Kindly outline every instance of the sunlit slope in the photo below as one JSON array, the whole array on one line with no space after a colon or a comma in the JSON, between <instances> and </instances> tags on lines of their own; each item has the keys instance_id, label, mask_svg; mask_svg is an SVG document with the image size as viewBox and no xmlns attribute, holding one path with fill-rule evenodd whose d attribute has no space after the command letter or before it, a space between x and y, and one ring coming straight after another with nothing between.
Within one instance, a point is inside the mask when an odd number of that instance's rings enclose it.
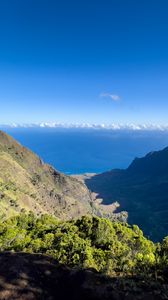
<instances>
[{"instance_id":1,"label":"sunlit slope","mask_svg":"<svg viewBox=\"0 0 168 300\"><path fill-rule=\"evenodd\" d=\"M17 143L14 139L0 130L0 212L1 216L9 216L20 212L21 210L32 211L36 214L47 213L54 215L62 219L67 219L91 213L92 210L91 205L91 196L89 191L84 184L73 178L64 175L57 171L49 165L43 163L40 158L31 151Z\"/></svg>"}]
</instances>

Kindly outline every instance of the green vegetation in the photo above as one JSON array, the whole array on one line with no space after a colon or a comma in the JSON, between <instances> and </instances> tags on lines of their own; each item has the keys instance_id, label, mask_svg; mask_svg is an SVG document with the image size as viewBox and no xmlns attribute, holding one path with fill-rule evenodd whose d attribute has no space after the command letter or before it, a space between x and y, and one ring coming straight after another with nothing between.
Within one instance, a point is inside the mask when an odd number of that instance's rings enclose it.
<instances>
[{"instance_id":1,"label":"green vegetation","mask_svg":"<svg viewBox=\"0 0 168 300\"><path fill-rule=\"evenodd\" d=\"M44 253L55 258L61 263L65 264L71 267L76 266L82 268L93 268L100 272L113 276L114 275L121 276L125 275L136 276L147 276L155 278L164 278L168 267L168 237L164 239L161 244L155 244L143 236L143 232L135 225L131 227L127 224L116 222L112 222L106 219L95 217L85 216L77 220L63 222L54 217L47 215L43 215L38 218L32 213L26 214L24 212L19 215L13 217L0 223L0 251L22 251L32 253Z\"/></svg>"}]
</instances>

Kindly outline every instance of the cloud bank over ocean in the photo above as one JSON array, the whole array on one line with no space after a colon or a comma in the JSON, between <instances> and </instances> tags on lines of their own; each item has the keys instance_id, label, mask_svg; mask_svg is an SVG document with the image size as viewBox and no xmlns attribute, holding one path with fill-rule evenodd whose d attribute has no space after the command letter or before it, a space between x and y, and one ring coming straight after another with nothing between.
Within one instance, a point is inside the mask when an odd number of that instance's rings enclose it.
<instances>
[{"instance_id":1,"label":"cloud bank over ocean","mask_svg":"<svg viewBox=\"0 0 168 300\"><path fill-rule=\"evenodd\" d=\"M69 123L49 122L43 122L41 123L18 123L4 124L0 124L0 129L7 128L61 128L74 129L72 128L81 129L93 129L116 130L123 130L144 131L153 131L157 130L162 131L168 131L168 124L164 125L154 124L136 124L132 123L128 124L120 124L115 123L109 124L102 124L82 123Z\"/></svg>"}]
</instances>

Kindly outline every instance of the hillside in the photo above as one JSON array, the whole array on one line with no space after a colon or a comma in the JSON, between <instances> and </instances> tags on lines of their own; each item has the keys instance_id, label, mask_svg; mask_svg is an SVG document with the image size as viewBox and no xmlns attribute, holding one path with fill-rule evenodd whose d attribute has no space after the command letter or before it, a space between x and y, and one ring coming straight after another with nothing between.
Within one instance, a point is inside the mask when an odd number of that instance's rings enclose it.
<instances>
[{"instance_id":1,"label":"hillside","mask_svg":"<svg viewBox=\"0 0 168 300\"><path fill-rule=\"evenodd\" d=\"M136 223L141 227L146 235L156 241L161 239L168 234L167 223L168 225L168 147L160 151L151 152L142 158L136 158L126 170L112 170L108 172L89 177L85 179L85 183L93 192L98 193L99 197L103 198L103 203L108 204L117 201L120 203L120 209L128 211L128 222L132 224Z\"/></svg>"},{"instance_id":2,"label":"hillside","mask_svg":"<svg viewBox=\"0 0 168 300\"><path fill-rule=\"evenodd\" d=\"M77 179L63 174L56 170L51 166L44 163L38 156L28 149L24 147L11 137L2 131L0 131L0 218L4 219L24 211L31 211L37 215L40 215L45 213L56 216L61 219L65 220L74 218L89 214L102 216L112 219L118 219L125 222L127 218L127 212L115 213L116 207L115 205L102 205L99 201L95 200L95 195L90 192L84 183Z\"/></svg>"},{"instance_id":3,"label":"hillside","mask_svg":"<svg viewBox=\"0 0 168 300\"><path fill-rule=\"evenodd\" d=\"M27 211L32 211L37 214L48 213L56 216L62 219L72 218L92 212L91 204L92 200L91 195L86 186L77 180L62 174L49 165L43 163L41 159L27 148L23 147L12 138L4 132L0 131L0 212L1 218L7 216L11 216L24 210Z\"/></svg>"}]
</instances>

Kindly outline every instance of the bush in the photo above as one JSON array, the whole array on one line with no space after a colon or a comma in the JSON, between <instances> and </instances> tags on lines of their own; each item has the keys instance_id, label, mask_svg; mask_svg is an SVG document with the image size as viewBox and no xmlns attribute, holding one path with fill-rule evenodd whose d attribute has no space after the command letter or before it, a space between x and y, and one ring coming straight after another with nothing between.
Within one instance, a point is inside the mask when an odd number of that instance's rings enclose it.
<instances>
[{"instance_id":1,"label":"bush","mask_svg":"<svg viewBox=\"0 0 168 300\"><path fill-rule=\"evenodd\" d=\"M18 216L13 217L5 221L0 221L0 251L9 250L30 252L41 253L45 253L55 258L61 263L65 264L72 267L76 266L84 268L94 268L98 271L113 275L115 274L126 275L134 274L148 276L156 276L156 271L161 272L165 267L165 262L168 262L168 237L163 240L162 244L155 244L143 236L143 232L135 225L132 227L127 224L120 223L97 217L85 216L77 220L64 222L59 220L52 216L44 215L38 218L31 213L27 214L23 212Z\"/></svg>"}]
</instances>

